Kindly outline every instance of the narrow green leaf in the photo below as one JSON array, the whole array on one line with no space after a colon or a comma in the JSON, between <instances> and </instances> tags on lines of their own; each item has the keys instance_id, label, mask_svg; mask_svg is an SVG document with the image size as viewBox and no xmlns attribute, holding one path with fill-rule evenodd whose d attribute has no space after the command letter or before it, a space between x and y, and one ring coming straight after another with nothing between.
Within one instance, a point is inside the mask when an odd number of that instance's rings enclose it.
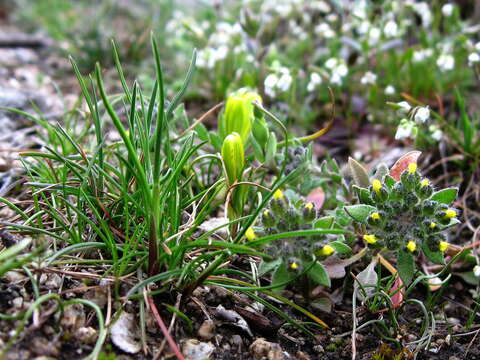
<instances>
[{"instance_id":1,"label":"narrow green leaf","mask_svg":"<svg viewBox=\"0 0 480 360\"><path fill-rule=\"evenodd\" d=\"M463 130L463 141L464 139L463 147L466 152L470 153L472 149L472 143L474 131L472 124L472 122L467 113L464 99L459 92L458 88L455 88L455 96L460 112L461 126Z\"/></svg>"}]
</instances>

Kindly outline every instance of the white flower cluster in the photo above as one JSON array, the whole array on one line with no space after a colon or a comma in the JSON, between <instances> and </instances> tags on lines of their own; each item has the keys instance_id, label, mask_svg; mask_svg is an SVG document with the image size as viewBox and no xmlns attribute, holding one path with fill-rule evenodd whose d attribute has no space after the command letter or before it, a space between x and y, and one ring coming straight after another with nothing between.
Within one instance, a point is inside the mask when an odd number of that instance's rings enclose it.
<instances>
[{"instance_id":1,"label":"white flower cluster","mask_svg":"<svg viewBox=\"0 0 480 360\"><path fill-rule=\"evenodd\" d=\"M361 84L366 85L373 85L375 84L377 79L377 75L372 72L368 71L367 71L360 80Z\"/></svg>"},{"instance_id":2,"label":"white flower cluster","mask_svg":"<svg viewBox=\"0 0 480 360\"><path fill-rule=\"evenodd\" d=\"M455 66L455 60L452 54L441 54L438 58L436 62L437 65L442 72L453 70Z\"/></svg>"},{"instance_id":3,"label":"white flower cluster","mask_svg":"<svg viewBox=\"0 0 480 360\"><path fill-rule=\"evenodd\" d=\"M474 66L480 63L480 42L477 42L474 47L474 50L469 54L468 58L468 62L469 66Z\"/></svg>"},{"instance_id":4,"label":"white flower cluster","mask_svg":"<svg viewBox=\"0 0 480 360\"><path fill-rule=\"evenodd\" d=\"M396 140L411 139L415 139L418 132L418 125L425 124L430 118L430 111L428 107L417 106L413 108L407 101L403 101L398 103L397 104L399 113L408 117L401 120L396 132L395 138ZM428 129L430 133L430 137L439 142L444 135L438 126L431 124Z\"/></svg>"},{"instance_id":5,"label":"white flower cluster","mask_svg":"<svg viewBox=\"0 0 480 360\"><path fill-rule=\"evenodd\" d=\"M337 85L341 85L342 83L343 78L348 74L348 68L344 60L336 58L330 58L325 62L325 66L330 72L330 77L329 79L330 83Z\"/></svg>"},{"instance_id":6,"label":"white flower cluster","mask_svg":"<svg viewBox=\"0 0 480 360\"><path fill-rule=\"evenodd\" d=\"M280 93L284 93L288 91L293 81L290 71L287 67L280 66L279 62L275 62L272 67L273 72L268 75L265 79L264 84L266 96L267 95L272 98L276 96Z\"/></svg>"},{"instance_id":7,"label":"white flower cluster","mask_svg":"<svg viewBox=\"0 0 480 360\"><path fill-rule=\"evenodd\" d=\"M310 77L309 82L307 86L307 90L308 92L312 92L322 83L322 79L319 73L315 72L310 73Z\"/></svg>"},{"instance_id":8,"label":"white flower cluster","mask_svg":"<svg viewBox=\"0 0 480 360\"><path fill-rule=\"evenodd\" d=\"M226 59L230 52L230 48L234 45L240 42L241 43L233 48L233 53L236 54L247 51L246 47L242 42L238 40L242 36L243 31L239 23L231 24L224 22L219 22L216 26L215 32L209 36L208 45L204 48L199 50L198 52L196 65L200 68L212 69L215 65L218 62Z\"/></svg>"}]
</instances>

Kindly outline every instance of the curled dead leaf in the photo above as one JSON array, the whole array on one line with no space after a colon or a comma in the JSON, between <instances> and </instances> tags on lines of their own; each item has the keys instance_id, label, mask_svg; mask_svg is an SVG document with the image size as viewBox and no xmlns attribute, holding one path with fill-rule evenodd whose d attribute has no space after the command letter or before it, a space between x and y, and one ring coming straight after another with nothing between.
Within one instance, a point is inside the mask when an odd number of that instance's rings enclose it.
<instances>
[{"instance_id":1,"label":"curled dead leaf","mask_svg":"<svg viewBox=\"0 0 480 360\"><path fill-rule=\"evenodd\" d=\"M398 159L395 163L391 168L390 171L390 176L396 180L397 181L399 181L402 172L407 169L409 164L412 163L417 163L417 161L422 152L419 151L410 151Z\"/></svg>"}]
</instances>

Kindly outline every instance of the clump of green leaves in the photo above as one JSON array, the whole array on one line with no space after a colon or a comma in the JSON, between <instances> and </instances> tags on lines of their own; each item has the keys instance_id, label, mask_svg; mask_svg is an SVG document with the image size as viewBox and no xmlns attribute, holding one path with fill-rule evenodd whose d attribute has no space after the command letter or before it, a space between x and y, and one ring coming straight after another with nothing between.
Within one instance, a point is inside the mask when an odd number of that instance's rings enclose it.
<instances>
[{"instance_id":1,"label":"clump of green leaves","mask_svg":"<svg viewBox=\"0 0 480 360\"><path fill-rule=\"evenodd\" d=\"M458 189L454 188L449 188L436 191L428 179L421 176L418 171L416 162L403 163L404 170L400 172L396 169L388 170L382 165L369 186L362 186L354 185L353 188L357 194L360 204L345 207L346 212L362 227L363 239L370 249L377 252L384 249L395 251L400 275L404 283L408 284L413 278L415 269L414 255L423 252L427 258L436 263L444 264L443 254L449 247L444 231L461 222L457 219L458 211L450 206L457 196ZM358 182L365 184L365 174L359 164L355 163L351 168Z\"/></svg>"}]
</instances>

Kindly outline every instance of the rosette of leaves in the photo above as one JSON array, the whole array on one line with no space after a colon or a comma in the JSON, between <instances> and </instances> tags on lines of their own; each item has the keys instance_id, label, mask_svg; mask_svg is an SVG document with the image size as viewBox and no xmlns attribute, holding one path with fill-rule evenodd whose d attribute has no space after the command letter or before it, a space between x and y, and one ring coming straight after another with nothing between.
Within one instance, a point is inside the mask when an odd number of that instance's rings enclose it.
<instances>
[{"instance_id":1,"label":"rosette of leaves","mask_svg":"<svg viewBox=\"0 0 480 360\"><path fill-rule=\"evenodd\" d=\"M262 261L259 270L260 276L272 272L272 284L279 290L283 289L287 283L297 277L301 278L303 285L314 283L325 286L330 286L331 282L326 270L321 262L333 254L348 254L352 251L349 246L342 242L337 240L334 234L328 234L328 229L334 229L334 217L320 217L314 205L301 199L297 201L291 201L278 189L268 206L261 214L260 222L255 228L265 236L305 230L326 229L323 235L286 237L271 242L265 247L265 251L274 261Z\"/></svg>"},{"instance_id":2,"label":"rosette of leaves","mask_svg":"<svg viewBox=\"0 0 480 360\"><path fill-rule=\"evenodd\" d=\"M450 247L444 234L446 230L460 223L458 219L458 210L450 206L457 197L458 188L435 189L428 179L422 176L417 169L416 161L404 161L409 157L403 157L389 170L384 164L379 167L373 179L370 180L363 166L351 158L349 162L355 184L353 188L357 195L360 204L345 207L346 212L361 228L364 242L373 252L387 249L396 253L399 274L405 285L409 284L414 277L415 269L415 256L421 252L434 263L445 264L443 253Z\"/></svg>"}]
</instances>

